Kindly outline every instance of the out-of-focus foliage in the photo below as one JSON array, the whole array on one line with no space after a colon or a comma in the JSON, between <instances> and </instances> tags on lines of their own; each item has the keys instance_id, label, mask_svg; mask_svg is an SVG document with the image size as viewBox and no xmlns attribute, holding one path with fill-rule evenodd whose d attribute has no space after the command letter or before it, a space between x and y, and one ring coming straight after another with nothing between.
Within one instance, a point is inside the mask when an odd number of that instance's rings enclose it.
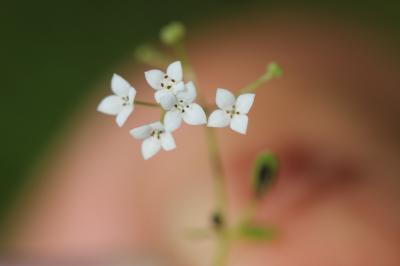
<instances>
[{"instance_id":1,"label":"out-of-focus foliage","mask_svg":"<svg viewBox=\"0 0 400 266\"><path fill-rule=\"evenodd\" d=\"M190 27L195 23L209 23L214 19L231 18L238 14L242 15L246 8L253 7L267 16L278 10L301 10L312 11L318 14L326 12L344 19L355 19L367 24L369 28L374 26L388 31L394 38L399 39L400 18L399 13L399 1L348 1L340 0L318 1L234 1L210 0L180 1L176 0L164 1L139 0L135 1L78 1L74 0L62 1L41 0L27 1L7 1L2 4L0 10L0 40L1 75L0 118L1 123L0 184L0 221L5 214L19 189L26 179L29 169L66 119L83 100L95 81L104 76L121 61L131 56L135 46L146 41L151 41L162 26L171 21L182 21Z\"/></svg>"}]
</instances>

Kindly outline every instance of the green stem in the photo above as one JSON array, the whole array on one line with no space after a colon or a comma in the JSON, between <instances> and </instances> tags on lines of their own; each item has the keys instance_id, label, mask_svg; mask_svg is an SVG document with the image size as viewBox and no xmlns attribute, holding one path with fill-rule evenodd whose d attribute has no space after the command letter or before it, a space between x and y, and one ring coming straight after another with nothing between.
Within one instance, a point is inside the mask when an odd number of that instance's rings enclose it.
<instances>
[{"instance_id":1,"label":"green stem","mask_svg":"<svg viewBox=\"0 0 400 266\"><path fill-rule=\"evenodd\" d=\"M135 100L134 102L137 106L138 105L149 107L153 107L157 108L161 107L159 105L155 103L151 103L142 101Z\"/></svg>"},{"instance_id":2,"label":"green stem","mask_svg":"<svg viewBox=\"0 0 400 266\"><path fill-rule=\"evenodd\" d=\"M253 199L245 209L240 219L239 220L239 225L247 223L251 221L254 217L254 216L260 202Z\"/></svg>"},{"instance_id":3,"label":"green stem","mask_svg":"<svg viewBox=\"0 0 400 266\"><path fill-rule=\"evenodd\" d=\"M214 185L216 200L216 212L221 216L225 224L227 205L227 197L225 187L223 168L217 141L215 129L210 127L206 127L206 137L211 167L213 175Z\"/></svg>"},{"instance_id":4,"label":"green stem","mask_svg":"<svg viewBox=\"0 0 400 266\"><path fill-rule=\"evenodd\" d=\"M255 81L249 84L243 88L239 91L239 94L246 93L250 93L254 92L257 88L266 82L272 79L274 76L268 73L265 73Z\"/></svg>"},{"instance_id":5,"label":"green stem","mask_svg":"<svg viewBox=\"0 0 400 266\"><path fill-rule=\"evenodd\" d=\"M164 122L163 123L165 116L166 112L163 108L160 116L160 120L163 124Z\"/></svg>"},{"instance_id":6,"label":"green stem","mask_svg":"<svg viewBox=\"0 0 400 266\"><path fill-rule=\"evenodd\" d=\"M224 177L223 167L218 145L215 129L210 127L205 127L206 135L206 139L210 161L213 178L216 204L215 211L222 219L222 223L220 227L216 228L217 244L217 248L213 263L214 266L225 266L229 249L230 239L227 232L227 225L226 221L228 205L227 199L227 195ZM186 70L187 76L195 83L196 76L190 63L183 42L180 42L174 46L176 55L182 60L183 66ZM197 95L201 105L206 106L206 102L199 90L198 89Z\"/></svg>"},{"instance_id":7,"label":"green stem","mask_svg":"<svg viewBox=\"0 0 400 266\"><path fill-rule=\"evenodd\" d=\"M161 68L165 67L169 62L171 62L172 58L161 51L150 45L143 45L138 47L137 47L134 53L134 58L135 56L136 60L144 64L152 67Z\"/></svg>"},{"instance_id":8,"label":"green stem","mask_svg":"<svg viewBox=\"0 0 400 266\"><path fill-rule=\"evenodd\" d=\"M230 239L226 232L225 232L218 235L217 244L218 242L216 253L213 262L213 266L223 266L227 264L227 261L230 243Z\"/></svg>"}]
</instances>

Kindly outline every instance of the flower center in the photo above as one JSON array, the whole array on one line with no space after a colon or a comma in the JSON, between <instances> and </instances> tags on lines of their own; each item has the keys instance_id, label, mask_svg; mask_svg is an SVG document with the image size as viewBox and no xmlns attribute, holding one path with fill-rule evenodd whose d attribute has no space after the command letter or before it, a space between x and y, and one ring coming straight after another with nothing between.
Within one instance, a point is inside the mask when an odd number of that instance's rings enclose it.
<instances>
[{"instance_id":1,"label":"flower center","mask_svg":"<svg viewBox=\"0 0 400 266\"><path fill-rule=\"evenodd\" d=\"M170 90L173 86L174 85L176 84L176 80L172 78L167 75L165 75L163 80L161 82L161 87L165 89Z\"/></svg>"},{"instance_id":2,"label":"flower center","mask_svg":"<svg viewBox=\"0 0 400 266\"><path fill-rule=\"evenodd\" d=\"M121 97L123 101L123 104L121 105L126 106L131 105L131 103L129 101L129 96L123 96L125 97Z\"/></svg>"},{"instance_id":3,"label":"flower center","mask_svg":"<svg viewBox=\"0 0 400 266\"><path fill-rule=\"evenodd\" d=\"M239 115L240 113L241 112L237 111L235 106L234 104L230 110L225 110L226 112L230 117L231 119L232 117L233 119L234 115Z\"/></svg>"},{"instance_id":4,"label":"flower center","mask_svg":"<svg viewBox=\"0 0 400 266\"><path fill-rule=\"evenodd\" d=\"M151 136L156 138L159 139L160 139L162 133L164 133L164 131L162 130L156 130L158 129L154 130L151 132Z\"/></svg>"},{"instance_id":5,"label":"flower center","mask_svg":"<svg viewBox=\"0 0 400 266\"><path fill-rule=\"evenodd\" d=\"M181 113L185 113L185 110L189 108L191 106L182 100L179 100L174 106L176 110L180 111Z\"/></svg>"}]
</instances>

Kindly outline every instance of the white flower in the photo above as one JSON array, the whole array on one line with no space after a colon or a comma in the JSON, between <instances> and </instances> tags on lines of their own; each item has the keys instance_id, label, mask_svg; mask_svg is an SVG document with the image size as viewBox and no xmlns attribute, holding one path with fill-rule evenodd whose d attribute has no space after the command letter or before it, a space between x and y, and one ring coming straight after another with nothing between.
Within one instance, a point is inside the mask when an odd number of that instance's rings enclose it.
<instances>
[{"instance_id":1,"label":"white flower","mask_svg":"<svg viewBox=\"0 0 400 266\"><path fill-rule=\"evenodd\" d=\"M134 99L136 95L136 90L124 79L115 73L112 78L111 85L112 90L114 94L106 97L101 101L97 108L98 111L107 114L116 116L116 122L120 128L125 122L134 109Z\"/></svg>"},{"instance_id":2,"label":"white flower","mask_svg":"<svg viewBox=\"0 0 400 266\"><path fill-rule=\"evenodd\" d=\"M206 115L202 107L198 104L193 102L196 97L196 89L193 83L190 82L186 84L186 90L177 93L176 97L171 108L166 112L164 119L164 123L166 130L170 131L174 131L181 125L182 119L189 125L197 125L206 124L207 120Z\"/></svg>"},{"instance_id":3,"label":"white flower","mask_svg":"<svg viewBox=\"0 0 400 266\"><path fill-rule=\"evenodd\" d=\"M160 70L155 69L151 70L145 72L145 77L148 83L152 88L156 90L155 95L155 100L162 105L163 109L169 110L174 103L175 99L175 95L180 91L184 90L183 75L182 66L180 61L177 61L170 64L167 68L166 74Z\"/></svg>"},{"instance_id":4,"label":"white flower","mask_svg":"<svg viewBox=\"0 0 400 266\"><path fill-rule=\"evenodd\" d=\"M176 148L175 142L171 132L165 130L164 126L160 122L156 122L151 124L142 126L131 130L130 133L134 138L138 139L142 139L144 140L141 147L141 151L144 158L146 160L150 158L160 151L161 147L166 151L172 150Z\"/></svg>"},{"instance_id":5,"label":"white flower","mask_svg":"<svg viewBox=\"0 0 400 266\"><path fill-rule=\"evenodd\" d=\"M236 100L235 97L230 91L223 89L218 88L216 94L216 104L220 109L216 110L212 112L208 120L208 127L225 127L229 125L231 129L237 132L242 134L246 134L248 119L247 113L248 113L254 102L255 94L250 93L239 95Z\"/></svg>"}]
</instances>

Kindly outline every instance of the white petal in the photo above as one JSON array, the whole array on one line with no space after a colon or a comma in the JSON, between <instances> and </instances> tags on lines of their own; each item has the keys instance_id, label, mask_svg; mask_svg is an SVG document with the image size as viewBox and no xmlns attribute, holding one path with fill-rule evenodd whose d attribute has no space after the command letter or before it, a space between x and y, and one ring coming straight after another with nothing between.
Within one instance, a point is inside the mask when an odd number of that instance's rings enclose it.
<instances>
[{"instance_id":1,"label":"white petal","mask_svg":"<svg viewBox=\"0 0 400 266\"><path fill-rule=\"evenodd\" d=\"M230 117L225 111L221 110L214 110L216 111L212 112L208 119L208 126L211 127L225 127L229 125L230 121Z\"/></svg>"},{"instance_id":2,"label":"white petal","mask_svg":"<svg viewBox=\"0 0 400 266\"><path fill-rule=\"evenodd\" d=\"M148 138L150 135L153 129L148 125L143 125L145 126L138 127L131 130L130 129L130 133L134 138L138 139L141 139Z\"/></svg>"},{"instance_id":3,"label":"white petal","mask_svg":"<svg viewBox=\"0 0 400 266\"><path fill-rule=\"evenodd\" d=\"M173 111L169 111L165 114L164 121L164 126L166 130L166 131L171 132L175 130L180 127L182 120L182 115L180 111L175 110Z\"/></svg>"},{"instance_id":4,"label":"white petal","mask_svg":"<svg viewBox=\"0 0 400 266\"><path fill-rule=\"evenodd\" d=\"M162 134L161 135L161 143L162 147L165 151L169 151L175 149L176 147L176 145L173 137L171 133L167 132Z\"/></svg>"},{"instance_id":5,"label":"white petal","mask_svg":"<svg viewBox=\"0 0 400 266\"><path fill-rule=\"evenodd\" d=\"M173 92L163 89L158 91L155 94L155 99L165 110L169 110L173 107L176 102L176 98Z\"/></svg>"},{"instance_id":6,"label":"white petal","mask_svg":"<svg viewBox=\"0 0 400 266\"><path fill-rule=\"evenodd\" d=\"M116 119L116 121L119 127L122 127L123 125L126 121L130 114L133 112L134 108L133 106L129 105L130 106L125 106L117 116Z\"/></svg>"},{"instance_id":7,"label":"white petal","mask_svg":"<svg viewBox=\"0 0 400 266\"><path fill-rule=\"evenodd\" d=\"M190 82L186 84L186 90L178 93L177 96L178 99L182 99L183 100L187 103L192 103L196 97L196 89L193 83L194 82Z\"/></svg>"},{"instance_id":8,"label":"white petal","mask_svg":"<svg viewBox=\"0 0 400 266\"><path fill-rule=\"evenodd\" d=\"M183 114L183 120L188 124L193 125L197 125L206 124L207 120L206 115L202 107L199 105L195 103L192 103L189 108L185 109L185 111Z\"/></svg>"},{"instance_id":9,"label":"white petal","mask_svg":"<svg viewBox=\"0 0 400 266\"><path fill-rule=\"evenodd\" d=\"M246 134L247 127L248 123L248 116L246 115L234 115L234 116L231 120L230 126L232 130L242 134Z\"/></svg>"},{"instance_id":10,"label":"white petal","mask_svg":"<svg viewBox=\"0 0 400 266\"><path fill-rule=\"evenodd\" d=\"M229 91L224 89L218 88L216 94L216 103L218 107L224 110L231 109L232 107L235 103L235 96Z\"/></svg>"},{"instance_id":11,"label":"white petal","mask_svg":"<svg viewBox=\"0 0 400 266\"><path fill-rule=\"evenodd\" d=\"M157 103L159 103L162 96L163 97L165 95L169 94L173 95L173 93L169 90L163 89L161 89L159 90L154 93L154 97Z\"/></svg>"},{"instance_id":12,"label":"white petal","mask_svg":"<svg viewBox=\"0 0 400 266\"><path fill-rule=\"evenodd\" d=\"M116 74L114 74L111 81L111 87L113 92L117 95L121 97L129 96L128 95L129 90L132 86L127 81L120 76Z\"/></svg>"},{"instance_id":13,"label":"white petal","mask_svg":"<svg viewBox=\"0 0 400 266\"><path fill-rule=\"evenodd\" d=\"M131 87L129 90L128 95L129 99L129 103L132 105L133 105L136 94L136 92L135 88Z\"/></svg>"},{"instance_id":14,"label":"white petal","mask_svg":"<svg viewBox=\"0 0 400 266\"><path fill-rule=\"evenodd\" d=\"M108 96L101 101L97 108L98 111L107 114L112 115L116 115L121 112L121 111L123 107L123 101L120 96L112 95L110 96Z\"/></svg>"},{"instance_id":15,"label":"white petal","mask_svg":"<svg viewBox=\"0 0 400 266\"><path fill-rule=\"evenodd\" d=\"M156 90L162 89L161 88L161 81L163 80L165 73L164 73L161 71L156 69L154 70L147 71L146 70L145 75L146 80L151 87Z\"/></svg>"},{"instance_id":16,"label":"white petal","mask_svg":"<svg viewBox=\"0 0 400 266\"><path fill-rule=\"evenodd\" d=\"M156 154L161 148L161 145L160 140L154 137L149 137L143 141L141 148L142 154L145 160L149 159L150 158Z\"/></svg>"},{"instance_id":17,"label":"white petal","mask_svg":"<svg viewBox=\"0 0 400 266\"><path fill-rule=\"evenodd\" d=\"M160 130L158 131L164 130L164 128L163 124L159 121L155 122L148 125L154 130Z\"/></svg>"},{"instance_id":18,"label":"white petal","mask_svg":"<svg viewBox=\"0 0 400 266\"><path fill-rule=\"evenodd\" d=\"M175 79L176 82L178 82L182 81L183 77L183 75L182 66L180 61L176 61L172 63L167 67L167 75L173 79Z\"/></svg>"},{"instance_id":19,"label":"white petal","mask_svg":"<svg viewBox=\"0 0 400 266\"><path fill-rule=\"evenodd\" d=\"M174 85L172 89L175 94L179 93L179 92L184 90L185 88L184 81L183 83L182 81Z\"/></svg>"},{"instance_id":20,"label":"white petal","mask_svg":"<svg viewBox=\"0 0 400 266\"><path fill-rule=\"evenodd\" d=\"M254 101L255 95L256 94L249 93L247 94L243 94L238 97L235 104L236 110L240 112L241 113L247 114L252 106Z\"/></svg>"}]
</instances>

